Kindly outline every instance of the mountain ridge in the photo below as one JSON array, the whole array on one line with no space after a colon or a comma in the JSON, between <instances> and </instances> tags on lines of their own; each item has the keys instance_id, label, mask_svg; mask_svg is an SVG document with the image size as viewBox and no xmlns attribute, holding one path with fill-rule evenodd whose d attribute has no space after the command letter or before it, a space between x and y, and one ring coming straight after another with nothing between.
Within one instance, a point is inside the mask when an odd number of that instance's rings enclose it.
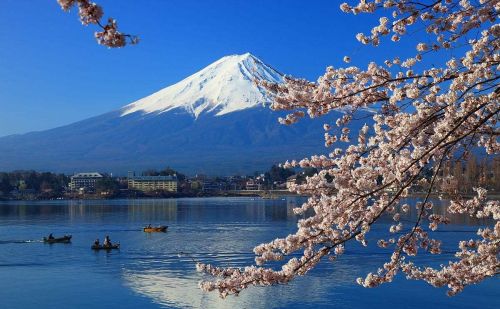
<instances>
[{"instance_id":1,"label":"mountain ridge","mask_svg":"<svg viewBox=\"0 0 500 309\"><path fill-rule=\"evenodd\" d=\"M332 115L324 117L324 121L304 119L292 126L279 125L277 118L286 113L273 111L262 105L272 100L254 82L255 78L264 78L269 81L278 82L283 75L248 52L222 58L182 81L113 111L57 128L20 135L12 135L0 138L0 170L31 169L71 173L92 170L124 174L129 170L137 170L170 166L184 173L191 174L202 173L210 175L248 174L258 170L266 170L273 164L280 163L290 159L298 159L325 151L322 125ZM201 81L205 81L203 88L199 89ZM196 100L203 100L202 104L197 104Z\"/></svg>"}]
</instances>

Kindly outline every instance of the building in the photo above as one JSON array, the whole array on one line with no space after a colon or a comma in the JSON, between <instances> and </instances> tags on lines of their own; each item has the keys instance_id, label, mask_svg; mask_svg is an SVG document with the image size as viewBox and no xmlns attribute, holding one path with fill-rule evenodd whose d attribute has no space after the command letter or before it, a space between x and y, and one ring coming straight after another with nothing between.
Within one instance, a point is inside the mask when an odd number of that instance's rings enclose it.
<instances>
[{"instance_id":1,"label":"building","mask_svg":"<svg viewBox=\"0 0 500 309\"><path fill-rule=\"evenodd\" d=\"M261 188L261 184L257 182L257 180L252 179L248 179L245 185L245 189L248 190L260 190Z\"/></svg>"},{"instance_id":2,"label":"building","mask_svg":"<svg viewBox=\"0 0 500 309\"><path fill-rule=\"evenodd\" d=\"M176 175L170 176L135 176L135 173L129 171L128 176L128 188L131 189L147 192L154 191L160 191L177 192L178 182Z\"/></svg>"},{"instance_id":3,"label":"building","mask_svg":"<svg viewBox=\"0 0 500 309\"><path fill-rule=\"evenodd\" d=\"M296 185L297 183L297 175L291 175L293 176L289 176L286 181L286 188L289 189Z\"/></svg>"},{"instance_id":4,"label":"building","mask_svg":"<svg viewBox=\"0 0 500 309\"><path fill-rule=\"evenodd\" d=\"M88 172L84 173L78 173L72 176L71 177L71 181L69 185L71 191L90 192L95 192L96 184L97 181L103 178L102 174L95 172Z\"/></svg>"},{"instance_id":5,"label":"building","mask_svg":"<svg viewBox=\"0 0 500 309\"><path fill-rule=\"evenodd\" d=\"M438 189L439 188L441 192L452 194L455 194L459 192L459 184L458 180L451 176L445 176L440 179L439 178L437 182L439 185Z\"/></svg>"},{"instance_id":6,"label":"building","mask_svg":"<svg viewBox=\"0 0 500 309\"><path fill-rule=\"evenodd\" d=\"M208 192L221 191L222 187L223 184L216 181L215 180L205 179L202 183L202 191L204 192Z\"/></svg>"}]
</instances>

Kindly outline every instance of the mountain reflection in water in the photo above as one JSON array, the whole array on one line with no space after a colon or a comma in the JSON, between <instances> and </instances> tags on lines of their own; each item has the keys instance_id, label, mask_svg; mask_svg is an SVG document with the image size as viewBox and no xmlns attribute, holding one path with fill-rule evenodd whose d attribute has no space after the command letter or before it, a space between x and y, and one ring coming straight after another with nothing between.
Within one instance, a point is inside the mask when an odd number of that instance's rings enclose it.
<instances>
[{"instance_id":1,"label":"mountain reflection in water","mask_svg":"<svg viewBox=\"0 0 500 309\"><path fill-rule=\"evenodd\" d=\"M240 296L221 300L216 293L204 293L198 289L198 282L206 277L196 272L193 260L206 262L221 266L243 267L254 263L253 249L257 244L285 236L296 230L297 217L292 210L303 202L305 198L289 197L284 199L268 200L257 198L216 198L145 200L0 202L0 278L9 278L0 282L0 296L2 308L106 308L110 307L131 308L318 308L324 307L347 308L365 307L376 308L398 307L415 308L443 306L458 308L500 308L499 279L492 279L468 288L456 297L446 297L444 289L435 289L422 282L409 281L398 275L394 283L375 289L364 289L355 283L354 279L376 269L389 259L390 252L374 245L377 239L386 233L391 222L390 217L383 217L380 223L373 226L368 238L369 246L364 249L356 243L348 243L346 254L334 262L324 261L304 277L298 278L288 285L268 287L254 287L242 292ZM453 223L437 231L436 238L443 239L444 254L440 256L420 255L414 262L437 265L451 259L460 239L474 238L479 223L489 223L460 216L450 216ZM109 234L111 239L121 243L120 250L109 252L91 252L90 245L96 237L101 238ZM47 245L39 241L50 232L56 235L73 234L72 244ZM142 227L148 223L169 225L168 233L142 233ZM410 199L411 211L402 217L407 222L415 221L416 216L415 199ZM437 201L434 212L445 212L446 201ZM280 267L270 263L269 267Z\"/></svg>"}]
</instances>

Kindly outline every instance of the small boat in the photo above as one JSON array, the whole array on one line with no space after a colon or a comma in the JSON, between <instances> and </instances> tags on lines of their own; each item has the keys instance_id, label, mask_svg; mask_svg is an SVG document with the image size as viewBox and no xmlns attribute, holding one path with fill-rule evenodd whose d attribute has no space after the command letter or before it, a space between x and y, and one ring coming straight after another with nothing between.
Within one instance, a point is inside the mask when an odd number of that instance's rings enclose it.
<instances>
[{"instance_id":1,"label":"small boat","mask_svg":"<svg viewBox=\"0 0 500 309\"><path fill-rule=\"evenodd\" d=\"M51 243L49 244L56 243L70 243L71 241L72 235L65 235L65 236L58 238L51 238L43 237L43 242L46 243Z\"/></svg>"},{"instance_id":2,"label":"small boat","mask_svg":"<svg viewBox=\"0 0 500 309\"><path fill-rule=\"evenodd\" d=\"M166 232L168 227L169 226L160 226L156 227L144 227L143 230L145 232L149 232L147 233L154 232Z\"/></svg>"},{"instance_id":3,"label":"small boat","mask_svg":"<svg viewBox=\"0 0 500 309\"><path fill-rule=\"evenodd\" d=\"M120 244L118 242L117 244L113 244L110 246L99 245L95 245L95 244L91 246L91 249L94 250L107 250L118 249L120 248Z\"/></svg>"}]
</instances>

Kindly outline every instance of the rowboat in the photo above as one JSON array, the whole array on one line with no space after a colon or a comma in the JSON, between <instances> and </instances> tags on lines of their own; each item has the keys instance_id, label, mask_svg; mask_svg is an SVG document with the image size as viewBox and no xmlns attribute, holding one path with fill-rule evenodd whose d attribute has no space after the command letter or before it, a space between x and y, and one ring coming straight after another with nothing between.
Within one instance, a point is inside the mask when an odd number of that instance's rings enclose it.
<instances>
[{"instance_id":1,"label":"rowboat","mask_svg":"<svg viewBox=\"0 0 500 309\"><path fill-rule=\"evenodd\" d=\"M70 235L65 235L65 236L58 238L51 238L43 237L44 244L45 243L51 243L49 244L56 243L70 243L71 241L72 236Z\"/></svg>"},{"instance_id":2,"label":"rowboat","mask_svg":"<svg viewBox=\"0 0 500 309\"><path fill-rule=\"evenodd\" d=\"M147 233L154 232L166 232L168 227L169 226L160 226L156 227L144 227L143 230L145 232L149 232Z\"/></svg>"},{"instance_id":3,"label":"rowboat","mask_svg":"<svg viewBox=\"0 0 500 309\"><path fill-rule=\"evenodd\" d=\"M91 249L94 250L107 250L118 249L120 248L120 244L119 243L109 246L99 245L95 245L95 244L91 246Z\"/></svg>"}]
</instances>

